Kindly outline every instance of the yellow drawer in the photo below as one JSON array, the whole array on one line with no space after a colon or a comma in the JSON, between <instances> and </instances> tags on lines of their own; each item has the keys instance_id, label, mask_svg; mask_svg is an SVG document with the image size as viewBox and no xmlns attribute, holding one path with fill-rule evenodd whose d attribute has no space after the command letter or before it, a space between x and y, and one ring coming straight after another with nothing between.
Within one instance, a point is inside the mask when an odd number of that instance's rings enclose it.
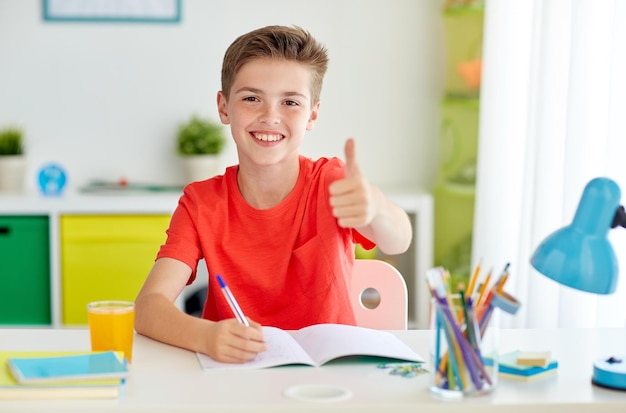
<instances>
[{"instance_id":1,"label":"yellow drawer","mask_svg":"<svg viewBox=\"0 0 626 413\"><path fill-rule=\"evenodd\" d=\"M119 240L138 242L153 242L157 240L163 240L170 219L170 215L63 215L61 219L61 236L63 241L70 242L115 242Z\"/></svg>"},{"instance_id":2,"label":"yellow drawer","mask_svg":"<svg viewBox=\"0 0 626 413\"><path fill-rule=\"evenodd\" d=\"M60 218L62 323L68 325L83 325L87 324L86 307L88 302L96 300L134 300L151 268L159 248L164 243L170 219L170 215L65 215Z\"/></svg>"}]
</instances>

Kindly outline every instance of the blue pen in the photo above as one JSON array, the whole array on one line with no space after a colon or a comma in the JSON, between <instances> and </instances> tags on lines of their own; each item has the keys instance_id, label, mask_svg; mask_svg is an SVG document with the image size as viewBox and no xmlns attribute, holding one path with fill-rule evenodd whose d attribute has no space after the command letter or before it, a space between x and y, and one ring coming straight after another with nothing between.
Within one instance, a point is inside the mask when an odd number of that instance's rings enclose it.
<instances>
[{"instance_id":1,"label":"blue pen","mask_svg":"<svg viewBox=\"0 0 626 413\"><path fill-rule=\"evenodd\" d=\"M247 320L237 302L230 290L220 275L218 273L217 278L218 282L227 301L231 309L240 323L244 324L246 326L250 326Z\"/></svg>"}]
</instances>

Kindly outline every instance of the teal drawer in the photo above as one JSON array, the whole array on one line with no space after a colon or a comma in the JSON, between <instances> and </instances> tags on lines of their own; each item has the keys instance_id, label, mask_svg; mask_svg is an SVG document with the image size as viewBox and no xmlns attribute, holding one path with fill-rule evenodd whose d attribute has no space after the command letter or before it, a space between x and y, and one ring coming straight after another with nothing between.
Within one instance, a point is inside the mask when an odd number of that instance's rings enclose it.
<instances>
[{"instance_id":1,"label":"teal drawer","mask_svg":"<svg viewBox=\"0 0 626 413\"><path fill-rule=\"evenodd\" d=\"M0 289L0 324L51 324L50 286L49 231L49 216L0 216L0 281L3 285Z\"/></svg>"}]
</instances>

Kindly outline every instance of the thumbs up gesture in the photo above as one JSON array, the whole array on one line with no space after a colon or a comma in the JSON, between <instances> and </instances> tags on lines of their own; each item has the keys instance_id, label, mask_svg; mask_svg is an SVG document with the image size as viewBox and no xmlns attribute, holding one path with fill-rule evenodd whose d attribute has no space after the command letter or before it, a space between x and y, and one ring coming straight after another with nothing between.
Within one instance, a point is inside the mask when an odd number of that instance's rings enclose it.
<instances>
[{"instance_id":1,"label":"thumbs up gesture","mask_svg":"<svg viewBox=\"0 0 626 413\"><path fill-rule=\"evenodd\" d=\"M345 177L332 183L329 188L330 196L330 204L333 211L333 215L337 218L339 226L347 228L349 227L356 228L365 227L371 223L375 216L377 209L375 196L371 187L361 172L356 159L356 145L353 139L351 138L346 141L345 148Z\"/></svg>"}]
</instances>

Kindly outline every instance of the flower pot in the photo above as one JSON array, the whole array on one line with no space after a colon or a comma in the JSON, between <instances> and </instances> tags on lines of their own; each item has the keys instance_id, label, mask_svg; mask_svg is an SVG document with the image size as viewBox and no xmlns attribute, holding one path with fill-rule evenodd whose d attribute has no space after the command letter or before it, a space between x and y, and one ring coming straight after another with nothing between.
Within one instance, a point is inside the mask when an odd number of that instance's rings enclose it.
<instances>
[{"instance_id":1,"label":"flower pot","mask_svg":"<svg viewBox=\"0 0 626 413\"><path fill-rule=\"evenodd\" d=\"M187 183L204 180L213 177L221 172L220 156L216 155L189 155L181 157L185 175L185 179Z\"/></svg>"},{"instance_id":2,"label":"flower pot","mask_svg":"<svg viewBox=\"0 0 626 413\"><path fill-rule=\"evenodd\" d=\"M0 155L0 192L21 192L24 187L27 163L25 155Z\"/></svg>"}]
</instances>

